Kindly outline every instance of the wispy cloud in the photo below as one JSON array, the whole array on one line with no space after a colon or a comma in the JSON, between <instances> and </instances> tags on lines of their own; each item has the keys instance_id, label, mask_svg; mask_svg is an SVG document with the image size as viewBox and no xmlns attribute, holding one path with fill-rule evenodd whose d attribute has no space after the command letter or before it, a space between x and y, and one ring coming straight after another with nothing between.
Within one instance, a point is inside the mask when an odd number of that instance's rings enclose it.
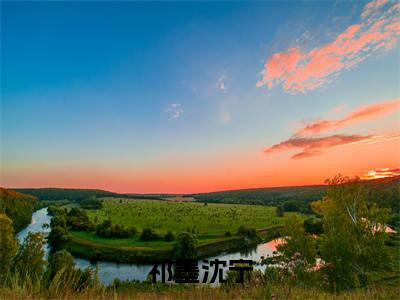
<instances>
[{"instance_id":1,"label":"wispy cloud","mask_svg":"<svg viewBox=\"0 0 400 300\"><path fill-rule=\"evenodd\" d=\"M391 112L395 110L400 108L400 98L397 99L379 103L369 105L360 107L341 119L333 120L319 120L315 122L308 124L299 130L296 134L299 136L303 136L307 134L319 133L325 131L339 129L354 123L363 121L378 117Z\"/></svg>"},{"instance_id":2,"label":"wispy cloud","mask_svg":"<svg viewBox=\"0 0 400 300\"><path fill-rule=\"evenodd\" d=\"M228 92L227 91L227 87L225 82L227 78L228 77L224 74L222 75L218 78L217 83L216 85L219 90L224 93Z\"/></svg>"},{"instance_id":3,"label":"wispy cloud","mask_svg":"<svg viewBox=\"0 0 400 300\"><path fill-rule=\"evenodd\" d=\"M302 149L299 153L295 154L290 158L294 159L299 159L319 155L324 153L328 150L336 147L358 143L367 142L373 141L376 137L371 135L331 135L333 136L321 137L294 137L272 146L264 150L264 153L269 154L295 149Z\"/></svg>"},{"instance_id":4,"label":"wispy cloud","mask_svg":"<svg viewBox=\"0 0 400 300\"><path fill-rule=\"evenodd\" d=\"M361 179L367 180L374 179L391 177L398 176L400 175L400 168L377 168L377 169L365 171L361 176Z\"/></svg>"},{"instance_id":5,"label":"wispy cloud","mask_svg":"<svg viewBox=\"0 0 400 300\"><path fill-rule=\"evenodd\" d=\"M182 109L180 104L178 103L173 103L168 106L168 108L164 111L169 114L171 119L175 119L180 118L183 113L183 109Z\"/></svg>"},{"instance_id":6,"label":"wispy cloud","mask_svg":"<svg viewBox=\"0 0 400 300\"><path fill-rule=\"evenodd\" d=\"M365 5L361 17L360 23L352 25L341 33L337 35L336 39L329 43L311 50L307 51L298 47L292 47L282 52L275 53L267 59L262 73L263 77L256 85L257 87L266 86L271 89L274 85L281 84L284 90L292 94L316 89L324 85L343 72L357 65L363 61L369 56L381 49L392 49L397 42L400 31L400 3L396 1L391 2L387 0L375 0Z\"/></svg>"}]
</instances>

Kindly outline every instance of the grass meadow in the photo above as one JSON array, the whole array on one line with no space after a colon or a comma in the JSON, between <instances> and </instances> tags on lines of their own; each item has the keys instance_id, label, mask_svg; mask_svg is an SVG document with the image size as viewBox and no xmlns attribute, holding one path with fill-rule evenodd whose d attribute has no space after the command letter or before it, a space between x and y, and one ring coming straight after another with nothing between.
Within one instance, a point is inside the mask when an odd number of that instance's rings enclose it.
<instances>
[{"instance_id":1,"label":"grass meadow","mask_svg":"<svg viewBox=\"0 0 400 300\"><path fill-rule=\"evenodd\" d=\"M258 229L284 224L284 217L277 218L274 207L251 205L223 204L209 204L190 202L173 202L165 201L105 198L103 202L103 208L99 210L87 210L89 217L98 223L110 218L113 223L129 227L134 226L139 232L144 228L152 228L160 234L164 234L169 231L176 233L187 231L194 232L202 239L211 238L222 235L228 232L235 234L240 226L245 226Z\"/></svg>"}]
</instances>

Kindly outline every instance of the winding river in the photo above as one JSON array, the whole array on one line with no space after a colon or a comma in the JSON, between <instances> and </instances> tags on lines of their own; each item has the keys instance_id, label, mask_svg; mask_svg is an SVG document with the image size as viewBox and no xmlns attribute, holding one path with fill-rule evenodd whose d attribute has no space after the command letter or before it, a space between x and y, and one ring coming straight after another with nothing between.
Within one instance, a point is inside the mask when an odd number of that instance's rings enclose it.
<instances>
[{"instance_id":1,"label":"winding river","mask_svg":"<svg viewBox=\"0 0 400 300\"><path fill-rule=\"evenodd\" d=\"M97 265L99 278L105 284L111 284L115 278L119 278L121 280L135 280L144 281L153 267L153 265L145 264L131 264L100 261L94 264L84 259L76 258L75 261L77 267L84 268ZM252 260L258 263L260 262L262 257L272 256L280 239L276 239L269 242L260 244L254 248L243 251L228 253L223 253L206 259L210 260L217 259L226 261L234 259L245 259ZM50 224L51 216L47 214L47 208L43 208L33 213L31 224L17 234L18 241L22 242L29 232L42 232L46 235L50 231L49 227L43 226L46 224ZM200 279L203 277L202 261L200 259L199 264ZM265 266L258 264L253 268L263 271L265 270ZM46 243L45 249L46 259L50 250ZM211 266L210 270L211 274L213 270Z\"/></svg>"}]
</instances>

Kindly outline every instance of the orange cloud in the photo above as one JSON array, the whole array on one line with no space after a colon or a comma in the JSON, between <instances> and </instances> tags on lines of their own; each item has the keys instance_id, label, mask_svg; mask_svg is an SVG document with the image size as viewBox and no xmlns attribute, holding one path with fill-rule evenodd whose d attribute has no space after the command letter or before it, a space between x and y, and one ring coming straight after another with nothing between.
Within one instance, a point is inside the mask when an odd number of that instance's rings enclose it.
<instances>
[{"instance_id":1,"label":"orange cloud","mask_svg":"<svg viewBox=\"0 0 400 300\"><path fill-rule=\"evenodd\" d=\"M390 177L399 176L400 174L400 168L376 168L378 169L370 170L366 171L362 174L361 179L368 180L373 179Z\"/></svg>"},{"instance_id":2,"label":"orange cloud","mask_svg":"<svg viewBox=\"0 0 400 300\"><path fill-rule=\"evenodd\" d=\"M302 151L296 154L291 157L293 159L299 159L322 154L328 150L336 147L348 145L357 143L368 142L374 141L378 137L370 135L366 136L360 135L331 135L333 136L321 137L294 137L280 143L272 146L264 150L264 153L269 154L284 151L300 148Z\"/></svg>"},{"instance_id":3,"label":"orange cloud","mask_svg":"<svg viewBox=\"0 0 400 300\"><path fill-rule=\"evenodd\" d=\"M292 47L285 51L274 54L266 61L263 72L263 77L255 86L260 87L265 85L270 88L277 84L281 84L286 91L292 93L304 92L315 89L329 82L344 71L354 67L376 51L382 49L391 49L395 46L400 30L400 19L399 15L400 3L396 2L389 2L385 0L377 0L369 3L364 7L360 23L349 26L346 30L338 35L334 41L318 48L313 49L310 51L304 51L298 47Z\"/></svg>"},{"instance_id":4,"label":"orange cloud","mask_svg":"<svg viewBox=\"0 0 400 300\"><path fill-rule=\"evenodd\" d=\"M350 113L345 117L341 119L335 120L319 120L313 123L307 125L299 130L296 134L300 136L310 133L318 133L324 131L336 129L344 127L350 124L374 118L378 117L391 112L399 108L400 108L400 98L396 98L398 99L374 104L360 107L354 111Z\"/></svg>"}]
</instances>

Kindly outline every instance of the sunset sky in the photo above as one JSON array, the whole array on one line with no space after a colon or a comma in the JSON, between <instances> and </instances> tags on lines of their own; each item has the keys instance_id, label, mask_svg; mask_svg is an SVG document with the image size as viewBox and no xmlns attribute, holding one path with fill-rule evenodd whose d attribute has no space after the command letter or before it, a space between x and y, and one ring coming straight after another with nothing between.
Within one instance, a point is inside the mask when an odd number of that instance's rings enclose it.
<instances>
[{"instance_id":1,"label":"sunset sky","mask_svg":"<svg viewBox=\"0 0 400 300\"><path fill-rule=\"evenodd\" d=\"M0 185L7 187L59 187L98 188L118 192L159 193L186 193L245 188L318 184L338 173L367 179L400 174L400 110L399 73L400 3L378 0L370 2L328 1L264 2L157 2L1 2L1 162Z\"/></svg>"}]
</instances>

